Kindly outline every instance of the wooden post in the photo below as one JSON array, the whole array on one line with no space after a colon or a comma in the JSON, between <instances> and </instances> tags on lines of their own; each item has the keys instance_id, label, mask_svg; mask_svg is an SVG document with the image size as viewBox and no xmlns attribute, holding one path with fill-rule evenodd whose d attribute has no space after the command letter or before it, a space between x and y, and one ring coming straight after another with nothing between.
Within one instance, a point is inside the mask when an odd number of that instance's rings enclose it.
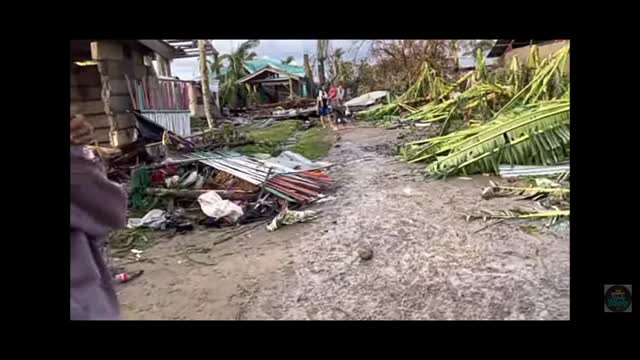
<instances>
[{"instance_id":1,"label":"wooden post","mask_svg":"<svg viewBox=\"0 0 640 360\"><path fill-rule=\"evenodd\" d=\"M289 97L291 99L293 99L293 83L291 78L289 78L289 94L290 92Z\"/></svg>"},{"instance_id":2,"label":"wooden post","mask_svg":"<svg viewBox=\"0 0 640 360\"><path fill-rule=\"evenodd\" d=\"M315 96L315 89L313 79L313 75L309 60L309 56L308 54L304 54L304 62L305 74L307 85L308 96L312 98L316 97Z\"/></svg>"}]
</instances>

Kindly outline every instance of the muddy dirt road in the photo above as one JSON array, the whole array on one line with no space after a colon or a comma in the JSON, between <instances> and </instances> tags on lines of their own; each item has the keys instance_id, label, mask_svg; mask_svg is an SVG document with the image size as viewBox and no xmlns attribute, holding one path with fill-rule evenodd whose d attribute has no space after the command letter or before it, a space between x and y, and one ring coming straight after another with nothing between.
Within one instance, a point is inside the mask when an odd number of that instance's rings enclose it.
<instances>
[{"instance_id":1,"label":"muddy dirt road","mask_svg":"<svg viewBox=\"0 0 640 360\"><path fill-rule=\"evenodd\" d=\"M481 187L491 179L482 176L467 180L454 179L427 183L419 179L417 169L379 152L380 145L396 138L398 131L367 128L355 128L340 131L341 138L325 160L338 164L330 172L339 185L332 201L315 205L312 209L322 209L324 216L310 223L287 226L270 233L262 226L221 244L210 247L216 232L199 232L163 240L142 255L154 261L128 265L129 270L145 269L140 278L118 287L124 319L569 319L569 232L545 229L538 234L529 234L521 229L522 223L505 223L474 233L486 224L480 222L465 223L463 214L482 208L493 209L508 208L515 200L501 197L486 202L480 198ZM205 250L190 255L197 263L188 260L179 253L191 245ZM367 261L360 260L358 250L370 247L374 257Z\"/></svg>"}]
</instances>

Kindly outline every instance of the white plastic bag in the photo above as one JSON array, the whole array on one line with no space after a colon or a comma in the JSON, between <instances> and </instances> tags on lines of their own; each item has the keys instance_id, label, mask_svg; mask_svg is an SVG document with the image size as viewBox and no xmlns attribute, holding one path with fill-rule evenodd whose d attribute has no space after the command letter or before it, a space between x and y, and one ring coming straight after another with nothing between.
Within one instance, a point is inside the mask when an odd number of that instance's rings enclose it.
<instances>
[{"instance_id":1,"label":"white plastic bag","mask_svg":"<svg viewBox=\"0 0 640 360\"><path fill-rule=\"evenodd\" d=\"M210 191L203 194L197 198L203 212L208 216L217 219L223 218L230 221L231 223L235 223L243 214L243 209L239 206L228 200L224 200L214 191Z\"/></svg>"},{"instance_id":2,"label":"white plastic bag","mask_svg":"<svg viewBox=\"0 0 640 360\"><path fill-rule=\"evenodd\" d=\"M162 228L166 221L166 211L158 209L153 209L146 214L143 218L129 218L127 226L128 228L149 227L149 228L158 229Z\"/></svg>"}]
</instances>

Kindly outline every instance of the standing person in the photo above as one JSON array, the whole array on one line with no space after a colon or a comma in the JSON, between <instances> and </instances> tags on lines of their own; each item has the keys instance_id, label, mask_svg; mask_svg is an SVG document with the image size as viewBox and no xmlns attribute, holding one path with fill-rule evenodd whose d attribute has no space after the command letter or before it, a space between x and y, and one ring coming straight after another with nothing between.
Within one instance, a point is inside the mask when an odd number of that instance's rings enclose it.
<instances>
[{"instance_id":1,"label":"standing person","mask_svg":"<svg viewBox=\"0 0 640 360\"><path fill-rule=\"evenodd\" d=\"M105 238L110 231L125 226L127 205L127 196L122 188L108 179L98 159L83 146L91 142L93 138L92 129L82 115L76 115L72 113L70 131L70 283L70 320L117 320L119 316L119 306L111 275L103 254Z\"/></svg>"},{"instance_id":2,"label":"standing person","mask_svg":"<svg viewBox=\"0 0 640 360\"><path fill-rule=\"evenodd\" d=\"M340 110L337 98L338 91L336 87L332 86L329 91L329 105L331 117L332 125L333 129L336 130L338 129L339 119Z\"/></svg>"},{"instance_id":3,"label":"standing person","mask_svg":"<svg viewBox=\"0 0 640 360\"><path fill-rule=\"evenodd\" d=\"M343 84L339 83L337 90L336 98L338 106L343 106L343 103L345 94L345 90L342 85Z\"/></svg>"},{"instance_id":4,"label":"standing person","mask_svg":"<svg viewBox=\"0 0 640 360\"><path fill-rule=\"evenodd\" d=\"M326 128L326 124L327 122L331 125L330 113L329 108L329 101L328 96L324 89L325 88L320 88L318 97L316 105L316 109L320 117L321 123L323 128Z\"/></svg>"}]
</instances>

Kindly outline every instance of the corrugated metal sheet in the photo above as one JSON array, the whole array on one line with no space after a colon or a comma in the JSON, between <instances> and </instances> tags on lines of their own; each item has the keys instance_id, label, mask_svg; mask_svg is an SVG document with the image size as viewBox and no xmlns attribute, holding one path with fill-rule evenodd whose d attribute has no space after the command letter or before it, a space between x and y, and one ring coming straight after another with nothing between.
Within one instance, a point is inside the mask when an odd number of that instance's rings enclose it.
<instances>
[{"instance_id":1,"label":"corrugated metal sheet","mask_svg":"<svg viewBox=\"0 0 640 360\"><path fill-rule=\"evenodd\" d=\"M522 166L500 165L499 168L500 176L505 177L530 176L553 175L551 174L565 173L570 172L570 164L567 162L552 166Z\"/></svg>"},{"instance_id":2,"label":"corrugated metal sheet","mask_svg":"<svg viewBox=\"0 0 640 360\"><path fill-rule=\"evenodd\" d=\"M191 135L190 111L166 111L144 110L140 112L146 117L161 126L183 137L187 137Z\"/></svg>"},{"instance_id":3,"label":"corrugated metal sheet","mask_svg":"<svg viewBox=\"0 0 640 360\"><path fill-rule=\"evenodd\" d=\"M255 185L264 185L265 190L270 192L277 196L293 202L303 202L316 199L322 187L332 181L326 174L310 173L305 170L293 169L281 164L276 161L267 163L263 160L227 151L212 151L186 154L182 156L187 159L197 159L202 163L235 176ZM291 157L293 162L301 161L299 157Z\"/></svg>"}]
</instances>

